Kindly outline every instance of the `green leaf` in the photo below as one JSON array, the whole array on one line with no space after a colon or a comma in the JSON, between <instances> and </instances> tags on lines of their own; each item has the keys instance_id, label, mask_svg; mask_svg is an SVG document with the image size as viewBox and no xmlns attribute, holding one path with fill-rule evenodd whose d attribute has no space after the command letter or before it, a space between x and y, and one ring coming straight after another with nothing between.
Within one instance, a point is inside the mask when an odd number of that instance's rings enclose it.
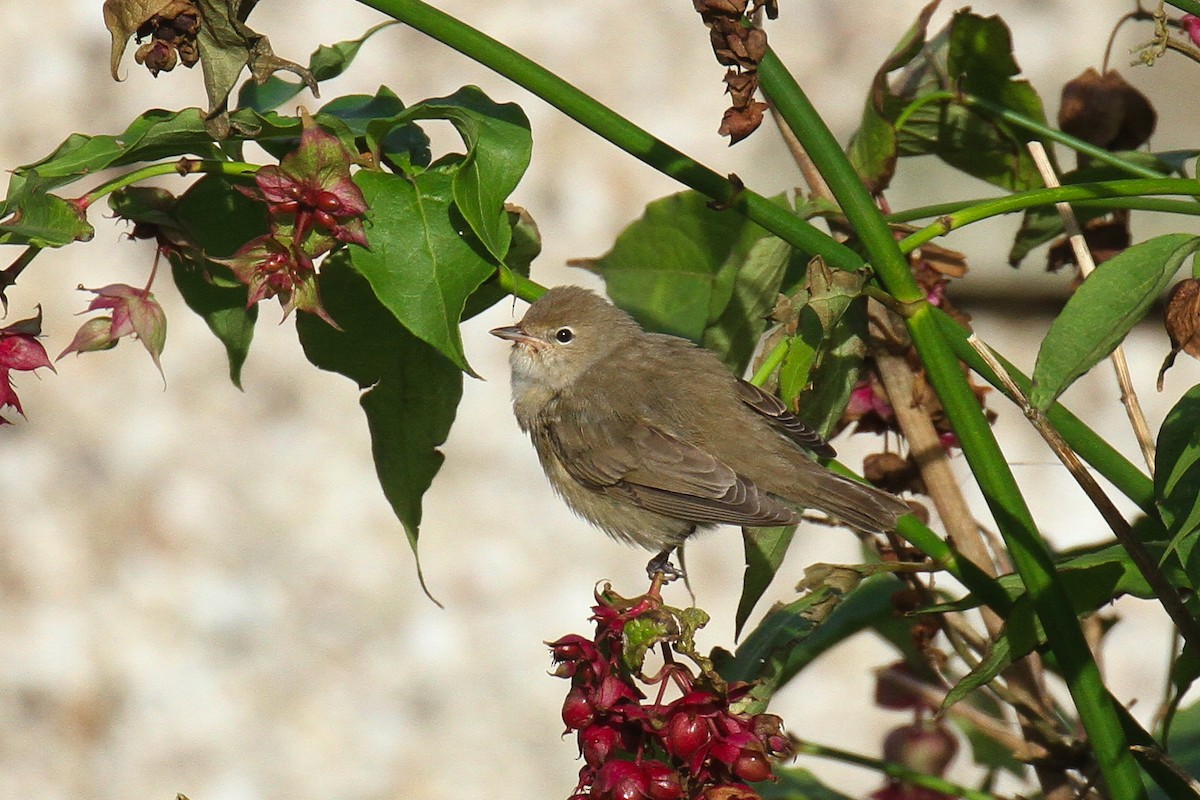
<instances>
[{"instance_id":1,"label":"green leaf","mask_svg":"<svg viewBox=\"0 0 1200 800\"><path fill-rule=\"evenodd\" d=\"M809 771L800 767L775 767L774 771L777 781L765 781L754 786L764 800L851 800L850 796L844 794L824 784Z\"/></svg>"},{"instance_id":2,"label":"green leaf","mask_svg":"<svg viewBox=\"0 0 1200 800\"><path fill-rule=\"evenodd\" d=\"M209 259L231 256L243 243L267 233L268 224L265 206L236 190L234 182L224 176L208 174L195 183L178 199L162 188L134 186L124 188L109 196L109 206L119 216L146 226L165 248L176 285L188 306L203 319L226 349L231 381L241 389L241 371L251 344L258 312L257 306L247 307L247 288L225 267Z\"/></svg>"},{"instance_id":3,"label":"green leaf","mask_svg":"<svg viewBox=\"0 0 1200 800\"><path fill-rule=\"evenodd\" d=\"M791 247L775 236L765 236L753 243L741 264L737 267L729 294L721 299L718 315L704 330L701 343L704 347L717 353L736 375L743 374L767 325L768 316L775 304L784 275L789 263Z\"/></svg>"},{"instance_id":4,"label":"green leaf","mask_svg":"<svg viewBox=\"0 0 1200 800\"><path fill-rule=\"evenodd\" d=\"M378 298L408 330L444 354L461 369L474 375L465 357L459 327L467 299L496 269L479 244L463 233L465 226L455 215L453 189L454 173L450 167L432 169L410 177L363 170L353 176L368 202L367 233L370 249L350 247L354 267L366 277Z\"/></svg>"},{"instance_id":5,"label":"green leaf","mask_svg":"<svg viewBox=\"0 0 1200 800\"><path fill-rule=\"evenodd\" d=\"M88 241L94 236L94 230L79 207L59 197L48 193L46 184L36 173L30 172L21 183L18 193L13 195L11 185L9 201L5 205L6 216L0 221L0 244L32 245L39 247L61 247L76 241Z\"/></svg>"},{"instance_id":6,"label":"green leaf","mask_svg":"<svg viewBox=\"0 0 1200 800\"><path fill-rule=\"evenodd\" d=\"M1126 594L1144 599L1153 598L1155 594L1122 546L1114 544L1057 559L1056 566L1077 615L1090 613ZM1003 630L984 659L947 694L942 707L948 708L975 689L990 682L1007 666L1045 643L1046 637L1033 605L1018 576L1011 574L999 578L1000 585L1015 599ZM925 609L930 614L964 607L956 603ZM1163 552L1165 547L1160 543L1147 544L1151 552ZM1168 573L1168 578L1176 582L1180 578L1177 574Z\"/></svg>"},{"instance_id":7,"label":"green leaf","mask_svg":"<svg viewBox=\"0 0 1200 800\"><path fill-rule=\"evenodd\" d=\"M743 543L746 565L743 580L743 589L735 617L735 638L740 637L744 625L755 606L773 580L783 562L796 530L796 525L788 526L757 528L742 528Z\"/></svg>"},{"instance_id":8,"label":"green leaf","mask_svg":"<svg viewBox=\"0 0 1200 800\"><path fill-rule=\"evenodd\" d=\"M834 581L818 586L794 601L774 606L737 649L736 654L719 665L722 676L728 680L763 681L769 693L777 690L828 649L861 631L870 629L896 616L891 596L903 585L892 574L874 575L858 582L862 575L847 569L843 575L851 580Z\"/></svg>"},{"instance_id":9,"label":"green leaf","mask_svg":"<svg viewBox=\"0 0 1200 800\"><path fill-rule=\"evenodd\" d=\"M376 469L383 491L402 525L416 557L422 509L421 500L445 459L440 449L453 422L462 392L462 374L453 364L398 323L392 313L377 300L370 284L346 264L347 258L336 252L324 261L318 278L323 304L344 328L340 332L309 313L297 313L297 330L307 358L317 367L345 375L366 391L359 400L367 417ZM418 557L417 571L425 588Z\"/></svg>"},{"instance_id":10,"label":"green leaf","mask_svg":"<svg viewBox=\"0 0 1200 800\"><path fill-rule=\"evenodd\" d=\"M573 262L605 278L608 296L647 329L677 335L701 344L709 324L720 318L742 264L754 243L765 235L765 231L741 215L709 208L705 196L688 190L656 200L648 204L642 217L623 229L610 251L597 259Z\"/></svg>"},{"instance_id":11,"label":"green leaf","mask_svg":"<svg viewBox=\"0 0 1200 800\"><path fill-rule=\"evenodd\" d=\"M202 253L203 259L172 260L173 276L185 301L194 312L200 315L226 349L231 381L241 389L241 370L251 345L258 313L258 305L247 308L247 288L233 277L228 268L210 261L209 257L222 258L230 256L245 243L267 233L269 227L264 205L251 199L235 189L232 182L211 174L196 183L177 201L176 212L183 228Z\"/></svg>"},{"instance_id":12,"label":"green leaf","mask_svg":"<svg viewBox=\"0 0 1200 800\"><path fill-rule=\"evenodd\" d=\"M1167 553L1176 551L1184 564L1190 566L1200 537L1200 385L1191 388L1173 407L1162 424L1157 441L1154 482L1155 502L1162 520L1171 538ZM1193 569L1188 569L1193 585L1200 579L1200 573Z\"/></svg>"},{"instance_id":13,"label":"green leaf","mask_svg":"<svg viewBox=\"0 0 1200 800\"><path fill-rule=\"evenodd\" d=\"M445 119L452 123L467 146L466 156L458 160L453 183L454 201L467 224L498 263L503 261L509 245L510 228L503 205L528 167L532 148L532 139L527 117L517 104L496 104L477 87L466 86L449 96L420 102L391 119L372 121L367 128L367 142L372 152L378 157L387 137L396 126L423 119Z\"/></svg>"},{"instance_id":14,"label":"green leaf","mask_svg":"<svg viewBox=\"0 0 1200 800\"><path fill-rule=\"evenodd\" d=\"M871 192L882 192L888 185L894 172L898 153L897 138L894 126L898 104L889 95L888 74L912 62L924 49L929 21L941 0L934 0L924 7L913 24L904 34L874 76L870 94L864 108L859 128L853 136L847 149L847 156Z\"/></svg>"},{"instance_id":15,"label":"green leaf","mask_svg":"<svg viewBox=\"0 0 1200 800\"><path fill-rule=\"evenodd\" d=\"M541 251L542 244L539 230L531 215L524 208L508 205L507 214L512 230L510 247L504 263L514 273L528 278L532 262ZM466 320L510 296L510 292L501 286L498 273L490 277L468 298L462 318Z\"/></svg>"},{"instance_id":16,"label":"green leaf","mask_svg":"<svg viewBox=\"0 0 1200 800\"><path fill-rule=\"evenodd\" d=\"M1165 289L1184 260L1200 248L1200 237L1184 234L1168 234L1134 245L1099 265L1074 293L1051 326L1040 348L1034 370L1030 404L1044 412L1071 383L1112 352Z\"/></svg>"},{"instance_id":17,"label":"green leaf","mask_svg":"<svg viewBox=\"0 0 1200 800\"><path fill-rule=\"evenodd\" d=\"M397 24L395 20L389 20L372 27L357 39L343 41L330 45L320 45L310 56L308 68L317 83L339 76L350 66L363 44L377 32L391 25ZM237 106L263 111L277 108L307 88L305 82L284 80L272 74L261 86L251 79L244 82L239 90Z\"/></svg>"}]
</instances>

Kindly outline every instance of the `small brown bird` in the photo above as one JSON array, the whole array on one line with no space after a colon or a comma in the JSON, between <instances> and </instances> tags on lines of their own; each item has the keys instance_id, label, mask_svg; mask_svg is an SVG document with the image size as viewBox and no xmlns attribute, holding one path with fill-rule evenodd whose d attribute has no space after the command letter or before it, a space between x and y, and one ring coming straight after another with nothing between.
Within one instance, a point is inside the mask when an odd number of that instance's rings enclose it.
<instances>
[{"instance_id":1,"label":"small brown bird","mask_svg":"<svg viewBox=\"0 0 1200 800\"><path fill-rule=\"evenodd\" d=\"M910 507L896 496L838 475L817 463L811 455L832 456L835 451L773 396L731 374L715 354L679 337L645 332L629 315L589 290L572 286L553 287L530 307L518 325L493 329L491 334L513 342L510 356L514 410L520 428L529 434L551 485L575 512L617 539L657 551L647 570L675 573L668 556L699 528L722 524L756 527L795 524L801 520L797 507L819 509L858 531L890 531Z\"/></svg>"}]
</instances>

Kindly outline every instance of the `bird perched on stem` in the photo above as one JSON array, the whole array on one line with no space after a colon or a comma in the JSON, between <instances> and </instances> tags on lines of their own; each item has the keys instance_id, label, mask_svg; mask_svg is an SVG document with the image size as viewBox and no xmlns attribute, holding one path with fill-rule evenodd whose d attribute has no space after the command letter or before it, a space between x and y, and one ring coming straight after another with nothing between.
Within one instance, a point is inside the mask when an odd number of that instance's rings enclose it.
<instances>
[{"instance_id":1,"label":"bird perched on stem","mask_svg":"<svg viewBox=\"0 0 1200 800\"><path fill-rule=\"evenodd\" d=\"M649 572L677 573L668 558L696 529L721 524L758 527L799 523L799 508L816 508L858 531L879 532L891 530L910 507L893 495L834 473L817 462L813 455L833 456L832 448L788 410L781 400L731 374L715 354L679 337L645 332L630 316L593 292L575 286L558 286L533 303L519 323L490 332L513 343L510 357L514 411L520 428L530 436L550 483L575 512L617 539L656 551L647 568Z\"/></svg>"}]
</instances>

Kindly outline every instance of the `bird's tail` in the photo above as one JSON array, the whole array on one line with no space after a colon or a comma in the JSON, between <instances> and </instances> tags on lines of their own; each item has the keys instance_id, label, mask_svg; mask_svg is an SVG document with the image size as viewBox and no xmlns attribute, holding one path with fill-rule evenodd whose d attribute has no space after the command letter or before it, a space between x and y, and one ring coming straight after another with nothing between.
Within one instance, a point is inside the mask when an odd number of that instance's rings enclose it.
<instances>
[{"instance_id":1,"label":"bird's tail","mask_svg":"<svg viewBox=\"0 0 1200 800\"><path fill-rule=\"evenodd\" d=\"M804 491L794 498L804 506L825 512L843 524L865 533L877 533L894 530L899 518L911 512L911 508L899 497L871 486L850 479L821 468L806 475Z\"/></svg>"}]
</instances>

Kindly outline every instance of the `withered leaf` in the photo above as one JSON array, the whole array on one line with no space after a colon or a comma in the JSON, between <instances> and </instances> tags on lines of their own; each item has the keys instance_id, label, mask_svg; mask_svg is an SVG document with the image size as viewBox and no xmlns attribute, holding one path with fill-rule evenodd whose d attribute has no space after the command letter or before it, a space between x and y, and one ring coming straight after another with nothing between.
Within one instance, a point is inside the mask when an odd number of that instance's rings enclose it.
<instances>
[{"instance_id":1,"label":"withered leaf","mask_svg":"<svg viewBox=\"0 0 1200 800\"><path fill-rule=\"evenodd\" d=\"M1164 313L1164 326L1171 343L1171 349L1164 361L1157 378L1157 389L1162 392L1165 373L1174 363L1176 357L1181 351L1195 358L1200 358L1200 280L1189 278L1179 282L1170 290Z\"/></svg>"},{"instance_id":2,"label":"withered leaf","mask_svg":"<svg viewBox=\"0 0 1200 800\"><path fill-rule=\"evenodd\" d=\"M1157 115L1148 97L1126 82L1118 72L1111 70L1102 75L1091 67L1064 86L1058 118L1059 126L1063 131L1099 147L1114 151L1136 149L1149 139L1156 126Z\"/></svg>"},{"instance_id":3,"label":"withered leaf","mask_svg":"<svg viewBox=\"0 0 1200 800\"><path fill-rule=\"evenodd\" d=\"M1094 220L1082 226L1084 238L1096 264L1101 263L1128 248L1131 242L1128 214L1116 214L1115 218ZM1061 237L1051 245L1047 258L1047 271L1054 272L1066 265L1076 263L1074 252L1068 237Z\"/></svg>"}]
</instances>

